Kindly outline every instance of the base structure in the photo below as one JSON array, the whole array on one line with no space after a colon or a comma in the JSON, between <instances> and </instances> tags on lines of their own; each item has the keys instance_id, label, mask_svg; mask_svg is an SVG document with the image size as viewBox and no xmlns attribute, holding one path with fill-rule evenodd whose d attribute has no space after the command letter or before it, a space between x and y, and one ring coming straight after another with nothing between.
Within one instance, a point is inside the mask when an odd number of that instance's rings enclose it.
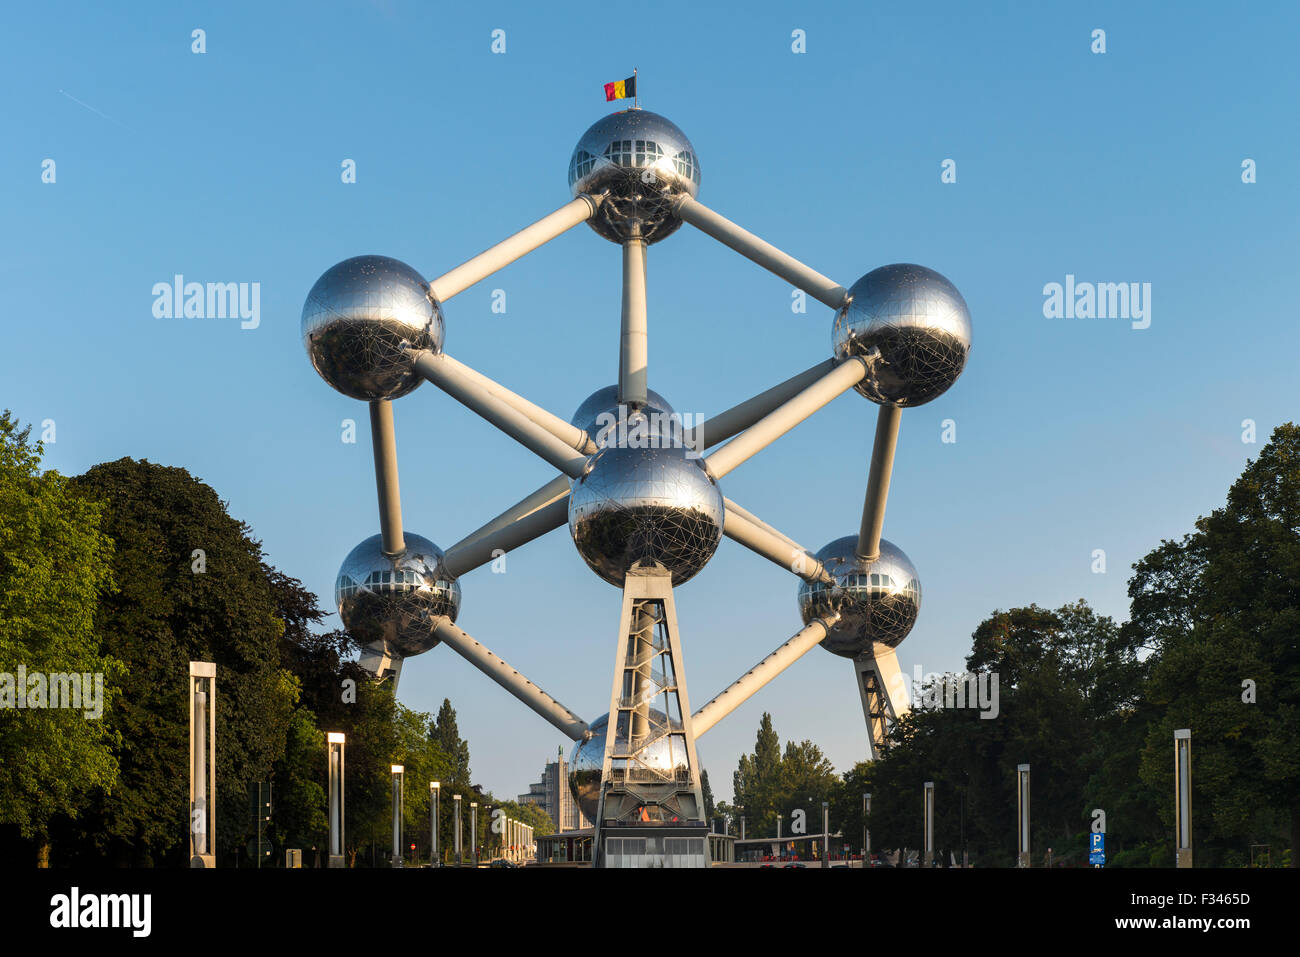
<instances>
[{"instance_id":1,"label":"base structure","mask_svg":"<svg viewBox=\"0 0 1300 957\"><path fill-rule=\"evenodd\" d=\"M888 736L898 718L910 710L904 679L898 664L895 649L878 642L873 645L873 653L860 655L854 659L854 668L868 730L869 760L878 760L889 745Z\"/></svg>"},{"instance_id":2,"label":"base structure","mask_svg":"<svg viewBox=\"0 0 1300 957\"><path fill-rule=\"evenodd\" d=\"M595 867L708 867L707 833L696 748L670 576L660 565L644 571L639 565L626 576L604 753L593 855Z\"/></svg>"}]
</instances>

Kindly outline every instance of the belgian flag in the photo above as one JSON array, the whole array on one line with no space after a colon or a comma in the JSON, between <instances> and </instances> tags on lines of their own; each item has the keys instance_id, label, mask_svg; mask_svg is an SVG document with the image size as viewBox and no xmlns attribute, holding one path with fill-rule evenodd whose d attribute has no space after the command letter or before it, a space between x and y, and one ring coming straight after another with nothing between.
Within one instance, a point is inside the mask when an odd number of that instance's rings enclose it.
<instances>
[{"instance_id":1,"label":"belgian flag","mask_svg":"<svg viewBox=\"0 0 1300 957\"><path fill-rule=\"evenodd\" d=\"M606 83L604 86L607 102L627 98L634 98L636 94L636 74L621 81Z\"/></svg>"}]
</instances>

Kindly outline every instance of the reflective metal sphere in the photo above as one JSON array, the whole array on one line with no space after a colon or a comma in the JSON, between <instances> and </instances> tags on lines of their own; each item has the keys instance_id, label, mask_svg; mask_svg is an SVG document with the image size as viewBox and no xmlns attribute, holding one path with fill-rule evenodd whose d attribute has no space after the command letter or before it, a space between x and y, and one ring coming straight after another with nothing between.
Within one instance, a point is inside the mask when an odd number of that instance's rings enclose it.
<instances>
[{"instance_id":1,"label":"reflective metal sphere","mask_svg":"<svg viewBox=\"0 0 1300 957\"><path fill-rule=\"evenodd\" d=\"M589 725L593 734L591 738L576 743L571 753L568 782L573 797L589 820L595 823L598 808L606 733L609 716L604 714ZM655 771L688 770L689 764L685 749L680 746L681 738L676 739L677 747L673 748L674 736L665 733L639 754L639 758L645 766ZM650 725L662 727L669 720L661 710L649 709ZM624 734L616 734L616 747L625 748L627 743ZM671 721L671 730L679 732L682 728L680 720Z\"/></svg>"},{"instance_id":2,"label":"reflective metal sphere","mask_svg":"<svg viewBox=\"0 0 1300 957\"><path fill-rule=\"evenodd\" d=\"M658 561L670 572L674 587L687 581L704 567L717 549L722 533L725 511L721 489L705 469L702 459L685 457L689 450L681 447L639 448L611 445L592 455L581 478L572 480L569 507L569 526L577 549L589 566L606 581L622 588L627 572L640 561L648 566Z\"/></svg>"},{"instance_id":3,"label":"reflective metal sphere","mask_svg":"<svg viewBox=\"0 0 1300 957\"><path fill-rule=\"evenodd\" d=\"M344 560L336 581L335 597L344 627L363 645L382 646L391 657L410 657L428 650L439 642L432 635L431 617L444 615L454 621L460 607L461 591L458 582L448 576L442 566L443 552L427 538L407 532L404 537L406 548L401 556L391 558L383 553L381 535L375 535L358 544Z\"/></svg>"},{"instance_id":4,"label":"reflective metal sphere","mask_svg":"<svg viewBox=\"0 0 1300 957\"><path fill-rule=\"evenodd\" d=\"M921 589L916 570L904 553L889 541L881 540L879 558L874 562L865 562L856 556L857 535L834 540L815 554L837 581L834 587L824 583L801 583L798 594L801 615L805 624L832 612L840 612L841 618L820 644L829 651L848 658L871 650L875 641L895 648L910 632L919 614Z\"/></svg>"},{"instance_id":5,"label":"reflective metal sphere","mask_svg":"<svg viewBox=\"0 0 1300 957\"><path fill-rule=\"evenodd\" d=\"M866 354L878 348L883 361L876 365L876 374L863 379L855 389L876 403L915 407L938 397L954 383L963 370L971 345L971 322L965 299L945 277L929 268L912 264L895 264L877 268L857 281L850 289L850 302L838 312L833 325L833 350L836 357Z\"/></svg>"},{"instance_id":6,"label":"reflective metal sphere","mask_svg":"<svg viewBox=\"0 0 1300 957\"><path fill-rule=\"evenodd\" d=\"M417 349L442 350L445 325L439 304L428 296L428 285L414 268L389 257L369 255L348 259L330 268L314 284L304 305L301 322L303 340L314 368L330 385L343 394L361 400L394 399L413 391L423 380L413 371L410 357L401 349L404 342Z\"/></svg>"},{"instance_id":7,"label":"reflective metal sphere","mask_svg":"<svg viewBox=\"0 0 1300 957\"><path fill-rule=\"evenodd\" d=\"M681 195L696 197L700 182L700 168L691 143L677 126L664 117L647 110L631 109L605 116L590 127L580 139L570 159L568 179L572 195L609 193L588 223L601 236L619 244L631 236L634 223L639 223L641 236L648 244L659 241L678 229L682 222L671 211L672 203Z\"/></svg>"},{"instance_id":8,"label":"reflective metal sphere","mask_svg":"<svg viewBox=\"0 0 1300 957\"><path fill-rule=\"evenodd\" d=\"M620 411L617 385L611 385L598 390L585 399L571 419L570 424L585 430L596 444L601 447L616 442L622 434L627 435L634 427L636 410L626 408ZM659 424L661 433L672 436L674 430L666 428L674 411L669 403L657 392L647 389L647 404L639 411L651 414L650 424ZM680 421L676 430L680 432Z\"/></svg>"}]
</instances>

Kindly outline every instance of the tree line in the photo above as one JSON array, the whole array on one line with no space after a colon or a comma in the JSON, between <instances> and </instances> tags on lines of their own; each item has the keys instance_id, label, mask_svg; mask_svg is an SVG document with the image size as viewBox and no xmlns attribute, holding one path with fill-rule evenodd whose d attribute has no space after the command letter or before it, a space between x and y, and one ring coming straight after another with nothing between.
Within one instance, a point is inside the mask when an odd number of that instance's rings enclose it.
<instances>
[{"instance_id":1,"label":"tree line","mask_svg":"<svg viewBox=\"0 0 1300 957\"><path fill-rule=\"evenodd\" d=\"M753 752L741 757L734 778L734 805L719 805L720 813L747 817L747 836L775 836L777 819L800 807L812 822L824 799L831 803L832 829L861 849L864 793L872 793L869 824L873 848L922 847L922 785L934 781L936 857L944 864L968 855L974 865L1014 866L1016 851L1016 766L1030 764L1033 863L1041 867L1050 847L1055 865L1086 866L1090 831L1104 826L1108 866L1172 866L1174 861L1173 730L1191 729L1193 842L1196 866L1297 865L1295 843L1300 833L1300 427L1282 424L1229 490L1227 500L1178 541L1163 541L1135 565L1128 587L1130 618L1121 625L1080 600L1052 610L1032 604L994 612L976 626L965 665L974 675L998 674L998 717L984 718L978 708L916 707L896 724L884 758L837 775L813 743L788 743L783 753L769 715L763 715ZM933 687L925 697L943 700Z\"/></svg>"},{"instance_id":2,"label":"tree line","mask_svg":"<svg viewBox=\"0 0 1300 957\"><path fill-rule=\"evenodd\" d=\"M0 860L42 866L188 866L188 661L214 661L217 666L217 866L252 866L258 860L256 786L270 787L271 819L262 832L279 864L283 848L301 848L308 866L327 856L325 731L346 733L345 834L350 865L386 864L391 846L391 764L406 766L405 837L428 860L430 826L428 781L438 780L444 795L440 846L447 861L453 848L451 794L462 794L465 853L470 849L468 804L479 803L477 842L489 858L499 853L500 837L491 827L491 807L549 834L551 820L539 807L500 800L472 782L469 751L447 699L436 716L408 709L353 661L358 648L346 631L319 631L326 614L301 582L268 565L250 527L231 517L216 492L183 469L123 458L70 478L40 467L42 449L7 411L0 416ZM12 676L21 668L28 673L91 673L103 675L103 717L88 721L79 710L16 706Z\"/></svg>"}]
</instances>

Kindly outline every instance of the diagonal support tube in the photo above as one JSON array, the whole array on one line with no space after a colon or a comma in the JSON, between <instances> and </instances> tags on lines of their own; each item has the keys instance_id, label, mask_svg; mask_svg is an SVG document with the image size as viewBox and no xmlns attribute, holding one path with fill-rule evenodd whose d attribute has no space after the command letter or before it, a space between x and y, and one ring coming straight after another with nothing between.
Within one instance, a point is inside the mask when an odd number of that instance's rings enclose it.
<instances>
[{"instance_id":1,"label":"diagonal support tube","mask_svg":"<svg viewBox=\"0 0 1300 957\"><path fill-rule=\"evenodd\" d=\"M704 421L685 433L685 443L691 448L703 448L718 444L743 431L834 369L836 364L835 359L826 359L775 386Z\"/></svg>"},{"instance_id":2,"label":"diagonal support tube","mask_svg":"<svg viewBox=\"0 0 1300 957\"><path fill-rule=\"evenodd\" d=\"M584 194L530 225L430 282L430 295L438 301L444 302L483 279L590 218L599 206L601 199Z\"/></svg>"},{"instance_id":3,"label":"diagonal support tube","mask_svg":"<svg viewBox=\"0 0 1300 957\"><path fill-rule=\"evenodd\" d=\"M845 288L690 197L682 197L675 206L675 211L680 218L812 296L833 309L839 309L844 305L848 294Z\"/></svg>"},{"instance_id":4,"label":"diagonal support tube","mask_svg":"<svg viewBox=\"0 0 1300 957\"><path fill-rule=\"evenodd\" d=\"M401 509L393 414L391 400L377 400L369 403L373 452L381 532L384 553L391 556L400 555L405 549Z\"/></svg>"},{"instance_id":5,"label":"diagonal support tube","mask_svg":"<svg viewBox=\"0 0 1300 957\"><path fill-rule=\"evenodd\" d=\"M422 351L415 353L413 366L416 371L452 397L570 477L581 475L587 457L496 395L488 391L474 376L467 374L461 364L443 354Z\"/></svg>"},{"instance_id":6,"label":"diagonal support tube","mask_svg":"<svg viewBox=\"0 0 1300 957\"><path fill-rule=\"evenodd\" d=\"M743 433L704 459L711 474L719 479L750 458L842 393L853 387L868 374L869 364L863 358L855 356L840 361L832 370L766 415Z\"/></svg>"},{"instance_id":7,"label":"diagonal support tube","mask_svg":"<svg viewBox=\"0 0 1300 957\"><path fill-rule=\"evenodd\" d=\"M729 499L724 499L726 511L723 531L726 536L809 582L820 581L833 584L835 579L813 555L800 545L755 517Z\"/></svg>"},{"instance_id":8,"label":"diagonal support tube","mask_svg":"<svg viewBox=\"0 0 1300 957\"><path fill-rule=\"evenodd\" d=\"M748 672L694 713L692 723L697 738L710 729L824 639L839 617L837 613L823 618L815 619L756 665Z\"/></svg>"},{"instance_id":9,"label":"diagonal support tube","mask_svg":"<svg viewBox=\"0 0 1300 957\"><path fill-rule=\"evenodd\" d=\"M879 410L860 530L856 549L857 557L872 561L879 557L879 549L901 418L901 408L893 405L882 405Z\"/></svg>"},{"instance_id":10,"label":"diagonal support tube","mask_svg":"<svg viewBox=\"0 0 1300 957\"><path fill-rule=\"evenodd\" d=\"M444 555L444 567L454 577L458 577L491 561L497 549L508 552L567 523L568 513L569 478L561 475L447 549Z\"/></svg>"},{"instance_id":11,"label":"diagonal support tube","mask_svg":"<svg viewBox=\"0 0 1300 957\"><path fill-rule=\"evenodd\" d=\"M521 674L511 666L444 616L438 616L433 634L571 739L577 741L584 740L588 734L588 724Z\"/></svg>"}]
</instances>

